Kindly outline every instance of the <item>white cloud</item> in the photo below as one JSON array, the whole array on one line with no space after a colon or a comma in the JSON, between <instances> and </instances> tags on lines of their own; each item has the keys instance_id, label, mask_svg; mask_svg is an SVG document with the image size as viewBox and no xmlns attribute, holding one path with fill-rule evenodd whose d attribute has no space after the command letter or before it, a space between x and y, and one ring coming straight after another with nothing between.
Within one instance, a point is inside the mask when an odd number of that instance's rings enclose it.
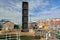
<instances>
[{"instance_id":1,"label":"white cloud","mask_svg":"<svg viewBox=\"0 0 60 40\"><path fill-rule=\"evenodd\" d=\"M57 15L55 14L59 14L60 13L60 9L58 9L59 6L49 8L49 10L43 8L48 8L46 6L50 5L49 1L47 0L46 1L42 0L23 0L24 1L28 1L29 3L29 15L36 15L34 17L29 16L29 21L37 20L38 18L38 20L42 18L46 18L45 17L47 18L51 16L52 17ZM21 1L16 1L18 0L13 1L15 0L11 1L13 0L8 0L8 4L2 1L3 2L0 2L1 7L0 8L0 18L7 18L12 20L10 21L14 21L20 23L21 23L22 17L22 0ZM42 9L41 10L37 15L31 11L35 10L36 7L38 9L38 7L41 7L39 9ZM5 6L7 7L2 7ZM52 5L51 4L51 6L52 6ZM18 10L19 10L19 11L18 12ZM48 14L48 15L47 16L47 14ZM31 18L31 19L30 20L30 18Z\"/></svg>"},{"instance_id":2,"label":"white cloud","mask_svg":"<svg viewBox=\"0 0 60 40\"><path fill-rule=\"evenodd\" d=\"M0 18L3 19L3 18L6 19L4 18L9 19L12 21L19 23L21 23L22 16L21 12L18 12L10 8L11 10L11 11L5 8L1 7L0 8Z\"/></svg>"},{"instance_id":3,"label":"white cloud","mask_svg":"<svg viewBox=\"0 0 60 40\"><path fill-rule=\"evenodd\" d=\"M43 0L33 0L29 1L29 7L30 9L34 9L39 6L43 8L47 5L49 4L48 1L43 2Z\"/></svg>"},{"instance_id":4,"label":"white cloud","mask_svg":"<svg viewBox=\"0 0 60 40\"><path fill-rule=\"evenodd\" d=\"M59 6L55 6L57 7L51 7L49 10L45 9L41 9L43 10L39 12L38 15L43 15L41 16L47 15L45 16L50 15L60 14L60 11ZM35 15L34 13L33 15ZM31 12L31 14L32 14L32 13Z\"/></svg>"},{"instance_id":5,"label":"white cloud","mask_svg":"<svg viewBox=\"0 0 60 40\"><path fill-rule=\"evenodd\" d=\"M16 2L10 1L12 2L7 1L11 4L11 6L17 9L22 9L22 2Z\"/></svg>"},{"instance_id":6,"label":"white cloud","mask_svg":"<svg viewBox=\"0 0 60 40\"><path fill-rule=\"evenodd\" d=\"M20 24L21 24L22 20L22 4L21 6L22 3L18 1L18 3L17 0L15 0L16 2L15 2L11 0L6 1L8 0L2 1L4 0L0 1L0 19L8 19L14 22L16 22Z\"/></svg>"},{"instance_id":7,"label":"white cloud","mask_svg":"<svg viewBox=\"0 0 60 40\"><path fill-rule=\"evenodd\" d=\"M37 15L33 13L31 13L29 14L34 16L30 17L32 21L39 20L39 19L43 19L54 18L59 18L60 16L59 17L60 13L60 7L59 9L60 6L55 6L57 7L52 7L48 10L46 9L42 9L42 11L40 11Z\"/></svg>"}]
</instances>

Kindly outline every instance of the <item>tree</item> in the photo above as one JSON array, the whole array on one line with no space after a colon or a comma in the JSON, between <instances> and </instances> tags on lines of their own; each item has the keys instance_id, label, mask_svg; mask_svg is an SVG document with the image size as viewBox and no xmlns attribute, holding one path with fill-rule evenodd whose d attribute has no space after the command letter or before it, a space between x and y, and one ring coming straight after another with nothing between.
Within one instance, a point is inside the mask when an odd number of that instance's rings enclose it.
<instances>
[{"instance_id":1,"label":"tree","mask_svg":"<svg viewBox=\"0 0 60 40\"><path fill-rule=\"evenodd\" d=\"M19 25L17 24L15 24L14 27L14 29L19 29Z\"/></svg>"}]
</instances>

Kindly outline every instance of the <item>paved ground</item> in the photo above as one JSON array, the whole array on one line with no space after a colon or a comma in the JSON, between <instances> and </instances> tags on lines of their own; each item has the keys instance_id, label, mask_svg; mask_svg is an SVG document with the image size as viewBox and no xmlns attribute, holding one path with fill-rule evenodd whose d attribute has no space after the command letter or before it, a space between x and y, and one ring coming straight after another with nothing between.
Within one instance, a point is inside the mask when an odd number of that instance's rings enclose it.
<instances>
[{"instance_id":1,"label":"paved ground","mask_svg":"<svg viewBox=\"0 0 60 40\"><path fill-rule=\"evenodd\" d=\"M50 38L48 40L60 40L56 38L53 38L55 39ZM45 38L41 38L40 40L46 40Z\"/></svg>"}]
</instances>

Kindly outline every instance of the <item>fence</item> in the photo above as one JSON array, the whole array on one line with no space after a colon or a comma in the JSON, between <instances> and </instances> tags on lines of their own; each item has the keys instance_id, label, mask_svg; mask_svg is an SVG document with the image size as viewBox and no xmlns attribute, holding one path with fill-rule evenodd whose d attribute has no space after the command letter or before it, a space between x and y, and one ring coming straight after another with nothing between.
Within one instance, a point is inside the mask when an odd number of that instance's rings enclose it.
<instances>
[{"instance_id":1,"label":"fence","mask_svg":"<svg viewBox=\"0 0 60 40\"><path fill-rule=\"evenodd\" d=\"M31 36L29 35L30 36L23 35L22 37L21 34L26 34L26 33L25 32L21 33L21 30L17 30L7 31L4 30L0 32L0 40L39 40L40 38L40 36L33 37L31 34ZM27 32L27 34L27 35L29 34Z\"/></svg>"},{"instance_id":2,"label":"fence","mask_svg":"<svg viewBox=\"0 0 60 40\"><path fill-rule=\"evenodd\" d=\"M7 34L6 32L6 35L0 35L0 40L20 40L20 37L18 33L14 34Z\"/></svg>"},{"instance_id":3,"label":"fence","mask_svg":"<svg viewBox=\"0 0 60 40\"><path fill-rule=\"evenodd\" d=\"M33 29L33 31L30 29L31 32L27 33L29 32L25 32L21 33L21 30L17 30L9 31L2 31L2 34L0 31L0 40L40 40L41 37L46 38L46 34L47 32L42 29ZM34 30L36 35L35 36L31 35L28 34L31 34ZM24 34L22 37L21 34ZM25 36L25 34L26 34L26 35ZM28 36L27 37L27 35L28 35Z\"/></svg>"}]
</instances>

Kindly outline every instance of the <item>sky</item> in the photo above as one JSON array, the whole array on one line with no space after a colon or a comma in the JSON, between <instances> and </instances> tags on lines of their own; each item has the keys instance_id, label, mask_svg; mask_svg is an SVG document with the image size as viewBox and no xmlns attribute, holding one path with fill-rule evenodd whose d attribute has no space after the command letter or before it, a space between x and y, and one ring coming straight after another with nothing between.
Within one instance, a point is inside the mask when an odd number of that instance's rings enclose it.
<instances>
[{"instance_id":1,"label":"sky","mask_svg":"<svg viewBox=\"0 0 60 40\"><path fill-rule=\"evenodd\" d=\"M55 18L60 18L60 0L0 0L0 19L9 19L10 21L15 22L19 24L23 23L22 22L22 3L23 1L27 1L29 4L29 16L28 14L29 18L29 22L33 21L31 22L36 21L42 19Z\"/></svg>"}]
</instances>

